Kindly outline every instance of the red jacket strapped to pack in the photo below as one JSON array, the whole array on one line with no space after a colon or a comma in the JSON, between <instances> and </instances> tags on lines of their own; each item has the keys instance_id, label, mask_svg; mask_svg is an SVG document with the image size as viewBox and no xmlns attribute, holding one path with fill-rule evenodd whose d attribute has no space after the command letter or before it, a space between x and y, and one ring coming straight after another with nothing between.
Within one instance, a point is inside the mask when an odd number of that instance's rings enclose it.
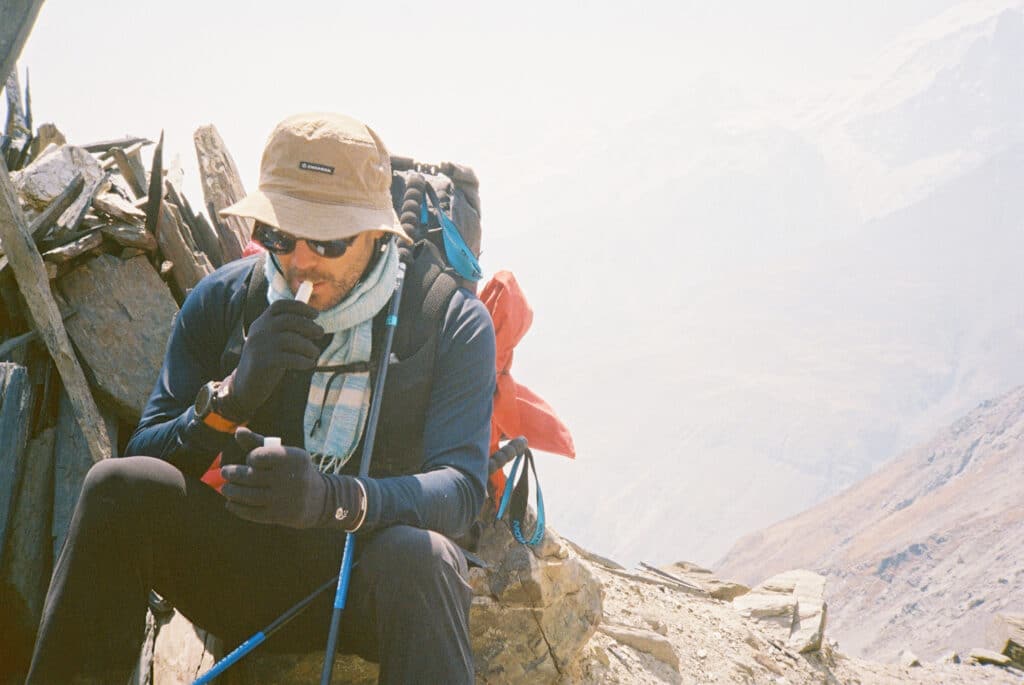
<instances>
[{"instance_id":1,"label":"red jacket strapped to pack","mask_svg":"<svg viewBox=\"0 0 1024 685\"><path fill-rule=\"evenodd\" d=\"M533 313L514 275L507 271L499 271L484 287L479 296L491 315L494 325L496 340L497 383L495 393L490 450L492 454L498 449L500 440L525 435L531 448L574 458L575 450L571 434L549 405L531 390L513 379L510 372L515 347L532 325ZM499 497L507 479L500 469L491 476L491 483Z\"/></svg>"}]
</instances>

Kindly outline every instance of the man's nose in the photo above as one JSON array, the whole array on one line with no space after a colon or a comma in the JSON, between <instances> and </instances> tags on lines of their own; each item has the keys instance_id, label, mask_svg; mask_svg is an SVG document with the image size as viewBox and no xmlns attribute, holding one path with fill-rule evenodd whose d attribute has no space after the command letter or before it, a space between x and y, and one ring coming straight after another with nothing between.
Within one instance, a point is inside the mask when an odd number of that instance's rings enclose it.
<instances>
[{"instance_id":1,"label":"man's nose","mask_svg":"<svg viewBox=\"0 0 1024 685\"><path fill-rule=\"evenodd\" d=\"M314 251L313 251L305 240L299 239L296 242L296 246L292 256L292 265L296 270L304 271L316 267L318 262L322 258Z\"/></svg>"}]
</instances>

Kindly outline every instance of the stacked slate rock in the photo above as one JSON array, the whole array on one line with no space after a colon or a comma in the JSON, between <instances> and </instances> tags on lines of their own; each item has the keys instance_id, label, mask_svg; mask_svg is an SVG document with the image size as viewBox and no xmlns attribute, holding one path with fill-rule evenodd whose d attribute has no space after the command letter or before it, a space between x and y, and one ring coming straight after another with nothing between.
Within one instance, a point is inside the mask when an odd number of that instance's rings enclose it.
<instances>
[{"instance_id":1,"label":"stacked slate rock","mask_svg":"<svg viewBox=\"0 0 1024 685\"><path fill-rule=\"evenodd\" d=\"M251 228L244 222L217 221L215 212L244 195L234 164L212 125L196 132L195 138L204 188L206 216L191 205L180 190L181 170L163 166L162 144L135 135L80 145L69 143L54 124L33 125L15 72L6 84L8 116L0 142L0 240L0 651L0 682L17 681L26 671L48 581L65 537L85 474L96 460L120 454L139 417L159 373L169 333L180 304L199 279L226 261L240 257Z\"/></svg>"}]
</instances>

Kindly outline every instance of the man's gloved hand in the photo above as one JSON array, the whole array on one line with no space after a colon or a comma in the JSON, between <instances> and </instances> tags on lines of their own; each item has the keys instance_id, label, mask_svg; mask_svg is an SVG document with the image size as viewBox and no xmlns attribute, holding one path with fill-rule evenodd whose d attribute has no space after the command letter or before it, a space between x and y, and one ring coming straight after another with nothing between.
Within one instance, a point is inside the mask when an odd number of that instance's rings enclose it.
<instances>
[{"instance_id":1,"label":"man's gloved hand","mask_svg":"<svg viewBox=\"0 0 1024 685\"><path fill-rule=\"evenodd\" d=\"M324 335L324 329L314 321L319 312L308 304L294 300L279 300L272 303L251 325L243 347L237 368L227 380L229 387L226 404L232 419L244 421L249 419L269 397L286 371L312 369L321 353L317 343Z\"/></svg>"},{"instance_id":2,"label":"man's gloved hand","mask_svg":"<svg viewBox=\"0 0 1024 685\"><path fill-rule=\"evenodd\" d=\"M361 484L351 476L321 474L305 450L292 447L263 447L263 437L243 427L236 429L235 439L246 453L246 463L222 466L221 473L226 482L221 491L227 500L227 509L242 518L256 522L303 528L318 526L333 526L352 531L359 526L365 516L365 493Z\"/></svg>"}]
</instances>

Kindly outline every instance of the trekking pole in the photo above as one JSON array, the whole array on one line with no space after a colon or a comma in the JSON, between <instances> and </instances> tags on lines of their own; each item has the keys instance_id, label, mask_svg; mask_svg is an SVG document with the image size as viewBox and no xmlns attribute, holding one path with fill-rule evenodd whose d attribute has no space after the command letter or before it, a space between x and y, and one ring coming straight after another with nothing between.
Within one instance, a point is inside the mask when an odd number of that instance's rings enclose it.
<instances>
[{"instance_id":1,"label":"trekking pole","mask_svg":"<svg viewBox=\"0 0 1024 685\"><path fill-rule=\"evenodd\" d=\"M396 286L386 321L386 334L374 385L373 392L359 470L359 477L368 477L383 391L394 333L397 326L400 302L405 273L405 265L400 263ZM353 561L355 538L354 532L346 532L344 548L324 661L320 685L329 685L331 680L340 624L341 613L345 606Z\"/></svg>"},{"instance_id":2,"label":"trekking pole","mask_svg":"<svg viewBox=\"0 0 1024 685\"><path fill-rule=\"evenodd\" d=\"M219 661L205 674L193 682L193 685L206 685L211 682L231 666L263 642L275 632L283 627L298 615L320 595L331 587L337 578L336 574L294 606L289 609L265 628L252 636Z\"/></svg>"}]
</instances>

